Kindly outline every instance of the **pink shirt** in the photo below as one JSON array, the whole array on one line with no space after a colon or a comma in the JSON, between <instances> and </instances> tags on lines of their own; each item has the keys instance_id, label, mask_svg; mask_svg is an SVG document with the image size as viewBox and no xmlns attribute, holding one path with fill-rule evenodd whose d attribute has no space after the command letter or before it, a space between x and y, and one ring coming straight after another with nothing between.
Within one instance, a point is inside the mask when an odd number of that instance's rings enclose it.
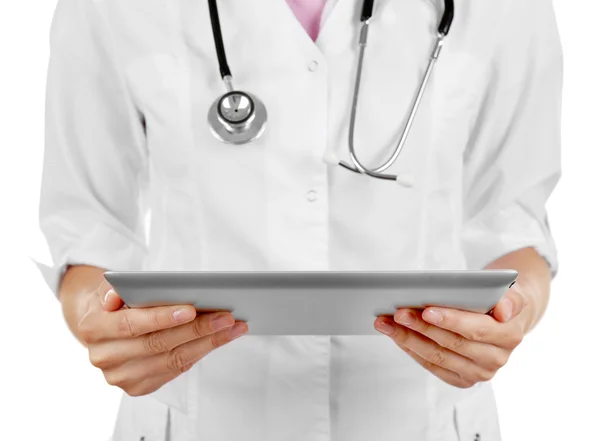
<instances>
[{"instance_id":1,"label":"pink shirt","mask_svg":"<svg viewBox=\"0 0 600 441\"><path fill-rule=\"evenodd\" d=\"M322 13L327 0L286 0L288 4L296 16L299 21L306 30L309 35L314 41L317 39L320 27Z\"/></svg>"}]
</instances>

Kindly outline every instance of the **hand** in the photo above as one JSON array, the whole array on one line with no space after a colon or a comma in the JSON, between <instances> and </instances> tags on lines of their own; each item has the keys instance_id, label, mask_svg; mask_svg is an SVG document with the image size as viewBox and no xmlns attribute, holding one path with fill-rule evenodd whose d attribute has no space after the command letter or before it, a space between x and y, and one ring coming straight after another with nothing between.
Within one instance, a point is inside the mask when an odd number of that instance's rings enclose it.
<instances>
[{"instance_id":1,"label":"hand","mask_svg":"<svg viewBox=\"0 0 600 441\"><path fill-rule=\"evenodd\" d=\"M240 321L236 322L230 312L198 314L193 306L166 306L136 309L129 309L107 282L103 281L91 297L85 314L78 324L77 329L78 336L88 347L90 360L92 364L102 370L107 382L122 389L132 397L151 393L189 369L198 361L215 349L228 343L247 332L247 324Z\"/></svg>"},{"instance_id":2,"label":"hand","mask_svg":"<svg viewBox=\"0 0 600 441\"><path fill-rule=\"evenodd\" d=\"M523 310L526 306L526 298L515 290L510 290L496 306L490 315L475 313L440 307L429 307L422 311L407 309L398 309L393 318L382 316L378 317L375 322L376 329L390 336L395 343L422 366L447 383L460 388L468 388L479 382L491 380L498 370L506 364L512 351L521 343L526 331Z\"/></svg>"}]
</instances>

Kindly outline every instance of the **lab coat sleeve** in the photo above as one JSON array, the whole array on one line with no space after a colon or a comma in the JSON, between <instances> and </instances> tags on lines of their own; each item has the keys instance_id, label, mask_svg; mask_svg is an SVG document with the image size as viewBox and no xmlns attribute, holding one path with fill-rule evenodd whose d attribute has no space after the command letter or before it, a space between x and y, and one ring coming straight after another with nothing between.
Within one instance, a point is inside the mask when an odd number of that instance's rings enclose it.
<instances>
[{"instance_id":1,"label":"lab coat sleeve","mask_svg":"<svg viewBox=\"0 0 600 441\"><path fill-rule=\"evenodd\" d=\"M56 295L64 271L70 264L85 264L112 270L135 270L142 266L146 252L144 228L144 191L147 180L147 160L143 122L129 96L115 56L110 34L100 10L95 8L102 3L85 0L59 0L52 22L50 36L50 57L47 76L45 128L45 146L39 212L40 228L46 240L52 259L51 267L39 266L46 281Z\"/></svg>"},{"instance_id":2,"label":"lab coat sleeve","mask_svg":"<svg viewBox=\"0 0 600 441\"><path fill-rule=\"evenodd\" d=\"M463 244L469 267L479 269L503 255L525 247L534 247L546 260L554 276L558 268L557 252L550 228L545 205L560 177L560 137L562 78L562 51L551 0L507 0L495 48L492 55L489 86L485 92L475 129L464 156L464 213Z\"/></svg>"}]
</instances>

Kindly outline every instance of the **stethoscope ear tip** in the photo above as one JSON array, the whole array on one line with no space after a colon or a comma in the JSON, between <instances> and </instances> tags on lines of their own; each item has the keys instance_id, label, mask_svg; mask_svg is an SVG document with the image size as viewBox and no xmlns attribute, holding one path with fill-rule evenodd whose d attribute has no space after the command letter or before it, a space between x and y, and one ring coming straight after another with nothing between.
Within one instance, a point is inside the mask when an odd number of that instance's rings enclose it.
<instances>
[{"instance_id":1,"label":"stethoscope ear tip","mask_svg":"<svg viewBox=\"0 0 600 441\"><path fill-rule=\"evenodd\" d=\"M326 151L323 157L324 162L329 165L335 166L339 165L340 162L336 155L332 152L330 151Z\"/></svg>"},{"instance_id":2,"label":"stethoscope ear tip","mask_svg":"<svg viewBox=\"0 0 600 441\"><path fill-rule=\"evenodd\" d=\"M398 174L396 177L396 183L401 186L407 188L412 188L414 185L414 175L408 173L404 173L402 174Z\"/></svg>"}]
</instances>

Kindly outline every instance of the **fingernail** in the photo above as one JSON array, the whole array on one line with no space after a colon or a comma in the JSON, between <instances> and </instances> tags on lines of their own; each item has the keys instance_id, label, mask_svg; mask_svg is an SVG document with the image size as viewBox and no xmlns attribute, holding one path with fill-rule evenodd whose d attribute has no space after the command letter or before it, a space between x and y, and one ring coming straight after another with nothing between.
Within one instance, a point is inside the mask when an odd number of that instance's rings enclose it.
<instances>
[{"instance_id":1,"label":"fingernail","mask_svg":"<svg viewBox=\"0 0 600 441\"><path fill-rule=\"evenodd\" d=\"M406 325L410 325L414 323L415 322L415 318L413 314L407 311L405 311L401 313L400 312L399 316L395 317L395 321L396 321L401 324Z\"/></svg>"},{"instance_id":2,"label":"fingernail","mask_svg":"<svg viewBox=\"0 0 600 441\"><path fill-rule=\"evenodd\" d=\"M236 322L230 314L224 314L214 317L211 322L211 328L216 331L233 325Z\"/></svg>"},{"instance_id":3,"label":"fingernail","mask_svg":"<svg viewBox=\"0 0 600 441\"><path fill-rule=\"evenodd\" d=\"M394 326L385 321L378 321L380 322L376 322L376 329L381 332L387 335L392 335L395 329Z\"/></svg>"},{"instance_id":4,"label":"fingernail","mask_svg":"<svg viewBox=\"0 0 600 441\"><path fill-rule=\"evenodd\" d=\"M443 318L443 314L439 310L435 309L427 309L423 314L423 319L433 324L437 324L441 322Z\"/></svg>"},{"instance_id":5,"label":"fingernail","mask_svg":"<svg viewBox=\"0 0 600 441\"><path fill-rule=\"evenodd\" d=\"M506 298L502 300L502 304L506 305L501 307L506 311L506 320L510 320L512 318L513 312L513 305L511 300L507 298Z\"/></svg>"},{"instance_id":6,"label":"fingernail","mask_svg":"<svg viewBox=\"0 0 600 441\"><path fill-rule=\"evenodd\" d=\"M196 311L190 308L181 308L176 310L175 310L172 315L174 320L178 322L186 322L192 320L196 315Z\"/></svg>"},{"instance_id":7,"label":"fingernail","mask_svg":"<svg viewBox=\"0 0 600 441\"><path fill-rule=\"evenodd\" d=\"M108 299L111 295L115 293L116 292L112 289L109 289L105 295L103 301L105 303L107 303Z\"/></svg>"},{"instance_id":8,"label":"fingernail","mask_svg":"<svg viewBox=\"0 0 600 441\"><path fill-rule=\"evenodd\" d=\"M229 338L234 339L242 335L247 332L245 323L241 322L234 324L234 326L229 331Z\"/></svg>"}]
</instances>

